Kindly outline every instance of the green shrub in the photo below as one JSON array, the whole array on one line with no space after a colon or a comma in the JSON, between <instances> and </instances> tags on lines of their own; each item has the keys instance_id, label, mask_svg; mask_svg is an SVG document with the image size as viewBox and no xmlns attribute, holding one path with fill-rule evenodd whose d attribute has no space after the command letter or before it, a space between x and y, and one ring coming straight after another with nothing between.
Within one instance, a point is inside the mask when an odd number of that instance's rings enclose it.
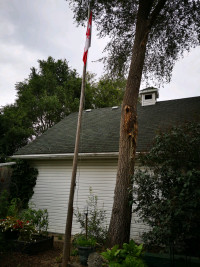
<instances>
[{"instance_id":1,"label":"green shrub","mask_svg":"<svg viewBox=\"0 0 200 267\"><path fill-rule=\"evenodd\" d=\"M144 166L146 166L146 170L137 171L134 176L134 180L133 194L136 207L134 211L138 213L143 222L150 226L148 231L143 234L143 238L145 245L154 246L160 246L174 250L178 253L188 254L195 256L200 256L200 202L200 123L187 123L181 126L174 127L167 131L156 136L153 146L148 154L143 155L140 159Z\"/></svg>"},{"instance_id":2,"label":"green shrub","mask_svg":"<svg viewBox=\"0 0 200 267\"><path fill-rule=\"evenodd\" d=\"M38 233L37 232L37 231L33 224L30 223L32 222L21 220L15 217L9 216L7 216L6 219L1 219L0 222L0 228L2 233L5 232L15 232L19 234L18 240L28 241L32 240L33 235Z\"/></svg>"},{"instance_id":3,"label":"green shrub","mask_svg":"<svg viewBox=\"0 0 200 267\"><path fill-rule=\"evenodd\" d=\"M35 227L32 223L27 221L28 222L25 222L21 230L20 229L20 234L18 240L29 241L35 240L34 239L37 234L37 231Z\"/></svg>"},{"instance_id":4,"label":"green shrub","mask_svg":"<svg viewBox=\"0 0 200 267\"><path fill-rule=\"evenodd\" d=\"M0 219L2 219L6 217L8 211L9 203L8 197L9 199L9 194L7 190L4 190L0 195Z\"/></svg>"},{"instance_id":5,"label":"green shrub","mask_svg":"<svg viewBox=\"0 0 200 267\"><path fill-rule=\"evenodd\" d=\"M7 216L10 216L17 217L21 209L22 205L22 203L20 199L18 198L13 198L10 202L7 212Z\"/></svg>"},{"instance_id":6,"label":"green shrub","mask_svg":"<svg viewBox=\"0 0 200 267\"><path fill-rule=\"evenodd\" d=\"M76 217L76 221L80 223L80 226L83 234L84 233L86 232L86 215L84 214L88 213L88 221L87 225L88 237L92 237L96 239L99 244L103 244L105 242L107 235L107 226L105 225L106 217L106 212L103 208L101 209L98 208L98 198L97 196L93 194L92 189L91 187L89 190L89 196L87 201L87 208L86 210L85 208L83 212L80 212L78 208L74 213Z\"/></svg>"},{"instance_id":7,"label":"green shrub","mask_svg":"<svg viewBox=\"0 0 200 267\"><path fill-rule=\"evenodd\" d=\"M93 238L86 238L86 237L82 235L78 235L74 240L74 244L77 248L78 246L83 247L95 247L96 243L96 240Z\"/></svg>"},{"instance_id":8,"label":"green shrub","mask_svg":"<svg viewBox=\"0 0 200 267\"><path fill-rule=\"evenodd\" d=\"M30 207L24 210L21 210L22 203L20 199L16 198L12 199L9 206L8 196L8 192L4 191L0 197L1 202L0 203L0 210L1 214L0 223L0 251L6 251L8 246L5 246L6 242L4 233L2 232L11 231L11 232L15 231L19 232L19 240L28 241L32 240L34 235L39 233L40 234L47 234L48 224L48 213L46 209L42 210L42 209L37 210Z\"/></svg>"},{"instance_id":9,"label":"green shrub","mask_svg":"<svg viewBox=\"0 0 200 267\"><path fill-rule=\"evenodd\" d=\"M25 208L28 206L28 203L34 192L33 189L36 183L37 176L38 172L37 169L30 167L29 163L25 161L17 161L17 165L13 165L13 170L11 178L10 191L10 199L17 198L19 198L22 202L22 207Z\"/></svg>"},{"instance_id":10,"label":"green shrub","mask_svg":"<svg viewBox=\"0 0 200 267\"><path fill-rule=\"evenodd\" d=\"M35 208L28 207L28 209L23 210L20 214L20 218L23 220L31 222L32 226L33 224L39 232L40 233L47 233L48 225L48 213L47 209L40 209L36 210Z\"/></svg>"},{"instance_id":11,"label":"green shrub","mask_svg":"<svg viewBox=\"0 0 200 267\"><path fill-rule=\"evenodd\" d=\"M116 245L111 249L107 249L107 251L105 252L100 253L107 262L109 267L121 267L119 266L128 267L133 267L131 266L138 267L144 267L146 266L142 259L143 247L143 245L142 244L138 246L135 243L132 239L129 244L125 243L123 244L123 248L121 249L120 250L118 245Z\"/></svg>"}]
</instances>

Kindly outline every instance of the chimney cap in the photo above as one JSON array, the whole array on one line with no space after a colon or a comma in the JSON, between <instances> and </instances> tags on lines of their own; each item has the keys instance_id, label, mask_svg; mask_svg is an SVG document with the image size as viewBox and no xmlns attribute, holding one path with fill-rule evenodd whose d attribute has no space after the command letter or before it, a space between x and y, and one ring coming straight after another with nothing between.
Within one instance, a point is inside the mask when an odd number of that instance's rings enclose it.
<instances>
[{"instance_id":1,"label":"chimney cap","mask_svg":"<svg viewBox=\"0 0 200 267\"><path fill-rule=\"evenodd\" d=\"M149 87L147 88L146 88L140 91L141 100L141 104L142 106L155 105L158 97L159 97L158 89L153 87Z\"/></svg>"},{"instance_id":2,"label":"chimney cap","mask_svg":"<svg viewBox=\"0 0 200 267\"><path fill-rule=\"evenodd\" d=\"M159 96L159 90L157 88L153 87L147 87L147 88L140 90L139 94L140 92L140 95L149 93L154 92L156 93L156 98L160 97Z\"/></svg>"}]
</instances>

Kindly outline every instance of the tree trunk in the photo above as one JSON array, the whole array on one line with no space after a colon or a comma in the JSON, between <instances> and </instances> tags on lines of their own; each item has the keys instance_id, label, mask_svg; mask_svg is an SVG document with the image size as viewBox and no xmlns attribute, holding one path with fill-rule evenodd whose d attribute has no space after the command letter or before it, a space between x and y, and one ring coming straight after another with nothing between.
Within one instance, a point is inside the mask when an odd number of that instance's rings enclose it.
<instances>
[{"instance_id":1,"label":"tree trunk","mask_svg":"<svg viewBox=\"0 0 200 267\"><path fill-rule=\"evenodd\" d=\"M110 224L108 234L108 246L111 247L118 243L121 247L124 242L129 242L130 234L130 229L132 213L132 203L131 205L132 196L129 192L129 190L132 186L132 177L134 173L134 167L136 151L136 143L138 131L137 120L137 109L138 97L141 80L146 48L146 44L148 36L148 18L152 5L152 1L141 0L140 2L136 26L136 31L132 55L131 64L124 97L122 105L121 117L120 132L119 155L117 176L114 196L114 200Z\"/></svg>"}]
</instances>

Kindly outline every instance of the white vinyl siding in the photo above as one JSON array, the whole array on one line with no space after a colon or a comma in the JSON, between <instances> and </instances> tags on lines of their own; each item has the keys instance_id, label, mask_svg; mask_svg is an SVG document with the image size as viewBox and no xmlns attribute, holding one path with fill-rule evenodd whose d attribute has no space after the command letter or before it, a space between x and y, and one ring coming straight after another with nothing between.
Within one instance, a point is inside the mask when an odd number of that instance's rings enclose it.
<instances>
[{"instance_id":1,"label":"white vinyl siding","mask_svg":"<svg viewBox=\"0 0 200 267\"><path fill-rule=\"evenodd\" d=\"M58 233L64 233L65 229L66 218L70 185L71 181L72 165L72 160L39 160L33 162L32 165L37 168L39 172L36 185L34 189L34 194L31 200L36 206L38 208L47 209L49 216L49 232ZM86 205L86 201L89 195L89 188L91 187L94 193L98 198L99 208L105 207L107 218L107 225L109 222L112 208L117 168L117 159L89 159L85 160L81 159L78 164L77 175L77 179L74 200L74 209L83 209ZM135 217L132 221L131 233L131 237L135 239L139 241L140 229L143 230L144 226L143 224L139 224L134 221L139 219ZM73 226L72 233L74 234L81 231L74 217L73 222Z\"/></svg>"}]
</instances>

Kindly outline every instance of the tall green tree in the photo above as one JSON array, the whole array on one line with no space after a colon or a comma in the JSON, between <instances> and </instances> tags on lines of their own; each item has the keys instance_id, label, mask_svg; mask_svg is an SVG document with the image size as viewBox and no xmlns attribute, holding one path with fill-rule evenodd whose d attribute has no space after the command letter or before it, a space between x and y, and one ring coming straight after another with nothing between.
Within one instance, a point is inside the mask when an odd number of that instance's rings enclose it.
<instances>
[{"instance_id":1,"label":"tall green tree","mask_svg":"<svg viewBox=\"0 0 200 267\"><path fill-rule=\"evenodd\" d=\"M35 68L31 68L31 72L28 78L23 81L16 84L17 97L16 102L12 105L8 105L2 108L0 112L0 153L1 161L4 162L7 156L11 155L19 148L26 144L37 136L40 135L50 127L59 121L65 116L78 109L81 83L81 79L76 71L70 68L66 60L54 60L51 56L46 60L38 60L39 66L38 70ZM91 107L90 101L86 101L86 106ZM86 88L90 88L89 83Z\"/></svg>"},{"instance_id":2,"label":"tall green tree","mask_svg":"<svg viewBox=\"0 0 200 267\"><path fill-rule=\"evenodd\" d=\"M66 116L73 112L78 111L81 86L81 79L76 71L70 68L66 60L56 60L49 56L47 60L38 60L39 65L38 69L32 67L29 77L22 82L16 83L17 97L16 102L12 105L7 105L0 110L0 160L4 162L7 156L11 155L19 148L36 137L40 135L49 128ZM117 105L121 103L123 96L125 83L123 79L115 79L111 80L106 77L102 77L99 81L95 82L95 75L90 73L87 74L86 92L84 108L98 108Z\"/></svg>"},{"instance_id":3,"label":"tall green tree","mask_svg":"<svg viewBox=\"0 0 200 267\"><path fill-rule=\"evenodd\" d=\"M38 70L34 68L32 68L28 79L21 82L16 85L17 95L16 103L19 108L24 110L27 116L31 121L35 137L36 136L41 135L45 131L59 121L65 116L73 112L78 110L81 84L81 79L75 70L70 69L66 60L54 60L51 56L46 60L38 60L39 66Z\"/></svg>"},{"instance_id":4,"label":"tall green tree","mask_svg":"<svg viewBox=\"0 0 200 267\"><path fill-rule=\"evenodd\" d=\"M110 246L117 244L121 245L129 240L132 207L129 205L130 197L127 192L129 187L132 185L131 178L134 172L137 135L137 101L142 77L153 77L157 78L161 81L169 81L175 61L182 55L185 50L189 51L191 47L199 46L200 36L200 0L112 0L108 1L104 0L90 0L90 6L93 11L93 17L99 31L99 36L102 37L108 35L111 41L107 44L108 57L104 60L111 74L116 75L121 75L128 69L128 77L122 107L118 167L113 208L112 213L109 230L109 242ZM82 1L78 0L68 0L74 13L75 20L82 25L87 19L87 5L82 5Z\"/></svg>"},{"instance_id":5,"label":"tall green tree","mask_svg":"<svg viewBox=\"0 0 200 267\"><path fill-rule=\"evenodd\" d=\"M38 70L32 68L28 79L23 82L21 82L16 85L17 95L16 105L22 110L23 109L27 117L31 120L32 126L35 136L41 135L45 131L66 116L73 112L78 111L81 85L81 79L76 71L70 68L66 60L54 60L51 56L46 60L38 60L39 66ZM115 105L120 103L123 96L124 79L119 79L111 80L105 77L101 78L97 83L94 83L94 74L87 74L88 78L88 82L86 84L86 94L84 107L85 109L92 108L97 108Z\"/></svg>"},{"instance_id":6,"label":"tall green tree","mask_svg":"<svg viewBox=\"0 0 200 267\"><path fill-rule=\"evenodd\" d=\"M117 106L121 105L123 98L124 93L126 84L126 80L123 78L118 78L112 79L106 75L102 77L101 77L97 83L94 83L92 87L90 87L90 96L92 97L91 102L94 108L101 108L108 107Z\"/></svg>"},{"instance_id":7,"label":"tall green tree","mask_svg":"<svg viewBox=\"0 0 200 267\"><path fill-rule=\"evenodd\" d=\"M0 110L0 162L5 162L8 156L12 155L17 149L26 144L27 144L28 140L33 134L33 132L32 125L29 119L23 109L19 109L16 104L12 105L8 105L4 107Z\"/></svg>"}]
</instances>

